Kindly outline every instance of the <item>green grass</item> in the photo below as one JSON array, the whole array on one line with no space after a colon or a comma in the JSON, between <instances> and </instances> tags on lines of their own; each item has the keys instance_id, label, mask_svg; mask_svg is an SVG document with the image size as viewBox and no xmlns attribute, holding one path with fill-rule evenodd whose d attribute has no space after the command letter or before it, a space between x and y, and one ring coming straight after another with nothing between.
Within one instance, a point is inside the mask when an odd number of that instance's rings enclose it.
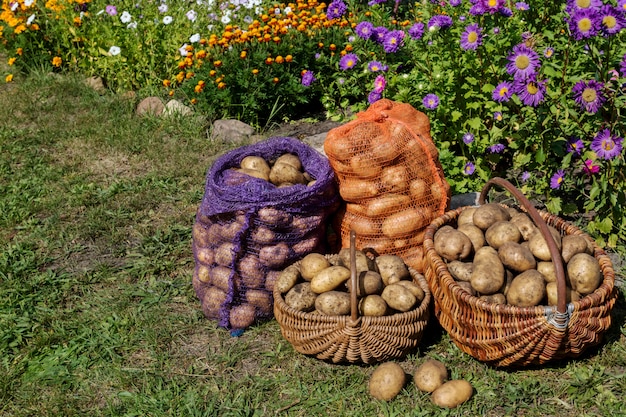
<instances>
[{"instance_id":1,"label":"green grass","mask_svg":"<svg viewBox=\"0 0 626 417\"><path fill-rule=\"evenodd\" d=\"M449 367L452 377L470 380L476 390L472 400L455 410L440 410L411 383L389 404L371 399L366 385L373 366L333 365L298 354L282 337L275 320L252 327L236 339L203 317L191 285L193 262L190 237L195 211L202 195L206 171L215 157L230 148L226 143L209 141L204 127L194 119L166 120L133 116L134 100L111 95L99 96L73 77L60 78L37 74L0 87L0 105L5 115L0 121L0 342L0 416L380 416L589 416L620 415L626 388L626 338L623 269L619 271L620 297L614 310L615 324L606 335L606 343L578 359L522 370L493 369L461 352L434 323L428 328L419 349L400 363L409 375L427 357L439 358Z\"/></svg>"}]
</instances>

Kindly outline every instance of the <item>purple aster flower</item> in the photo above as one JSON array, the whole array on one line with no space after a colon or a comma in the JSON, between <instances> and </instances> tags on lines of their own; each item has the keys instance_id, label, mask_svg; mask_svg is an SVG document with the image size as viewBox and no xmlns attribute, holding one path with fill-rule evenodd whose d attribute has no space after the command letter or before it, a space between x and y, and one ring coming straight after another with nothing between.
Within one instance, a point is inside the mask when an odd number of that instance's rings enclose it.
<instances>
[{"instance_id":1,"label":"purple aster flower","mask_svg":"<svg viewBox=\"0 0 626 417\"><path fill-rule=\"evenodd\" d=\"M536 52L522 43L513 47L512 51L507 58L509 62L507 63L506 68L507 72L513 75L516 80L527 78L534 74L540 65L540 58Z\"/></svg>"},{"instance_id":2,"label":"purple aster flower","mask_svg":"<svg viewBox=\"0 0 626 417\"><path fill-rule=\"evenodd\" d=\"M482 29L478 26L480 25L474 23L467 26L465 30L461 36L460 44L462 49L467 50L476 50L478 46L482 44L482 37L481 33Z\"/></svg>"},{"instance_id":3,"label":"purple aster flower","mask_svg":"<svg viewBox=\"0 0 626 417\"><path fill-rule=\"evenodd\" d=\"M543 52L544 57L549 59L550 58L554 55L554 48L550 47L546 47Z\"/></svg>"},{"instance_id":4,"label":"purple aster flower","mask_svg":"<svg viewBox=\"0 0 626 417\"><path fill-rule=\"evenodd\" d=\"M449 3L450 6L453 7L458 7L463 2L460 0L450 0Z\"/></svg>"},{"instance_id":5,"label":"purple aster flower","mask_svg":"<svg viewBox=\"0 0 626 417\"><path fill-rule=\"evenodd\" d=\"M585 9L577 9L571 16L569 22L569 28L572 35L575 40L580 40L593 37L598 33L601 23L595 10Z\"/></svg>"},{"instance_id":6,"label":"purple aster flower","mask_svg":"<svg viewBox=\"0 0 626 417\"><path fill-rule=\"evenodd\" d=\"M352 68L356 66L358 59L357 55L352 53L348 53L341 58L339 62L339 67L343 70L347 70Z\"/></svg>"},{"instance_id":7,"label":"purple aster flower","mask_svg":"<svg viewBox=\"0 0 626 417\"><path fill-rule=\"evenodd\" d=\"M375 79L374 83L374 87L373 91L380 93L382 93L384 90L386 86L386 80L384 76L382 75L378 75Z\"/></svg>"},{"instance_id":8,"label":"purple aster flower","mask_svg":"<svg viewBox=\"0 0 626 417\"><path fill-rule=\"evenodd\" d=\"M513 86L511 82L507 81L503 81L498 84L495 88L492 93L492 97L494 101L499 102L505 102L509 100L513 94Z\"/></svg>"},{"instance_id":9,"label":"purple aster flower","mask_svg":"<svg viewBox=\"0 0 626 417\"><path fill-rule=\"evenodd\" d=\"M487 13L494 14L499 11L506 6L506 0L470 0L472 5L469 11L471 15L481 15Z\"/></svg>"},{"instance_id":10,"label":"purple aster flower","mask_svg":"<svg viewBox=\"0 0 626 417\"><path fill-rule=\"evenodd\" d=\"M436 94L430 93L423 98L423 105L428 109L432 110L437 108L439 104L439 98Z\"/></svg>"},{"instance_id":11,"label":"purple aster flower","mask_svg":"<svg viewBox=\"0 0 626 417\"><path fill-rule=\"evenodd\" d=\"M315 79L313 71L307 70L305 71L301 78L301 84L306 87L310 86L316 79Z\"/></svg>"},{"instance_id":12,"label":"purple aster flower","mask_svg":"<svg viewBox=\"0 0 626 417\"><path fill-rule=\"evenodd\" d=\"M618 4L617 8L623 12L626 12L626 0L618 0Z\"/></svg>"},{"instance_id":13,"label":"purple aster flower","mask_svg":"<svg viewBox=\"0 0 626 417\"><path fill-rule=\"evenodd\" d=\"M380 4L386 2L386 0L370 0L368 3L369 6L373 6L377 4Z\"/></svg>"},{"instance_id":14,"label":"purple aster flower","mask_svg":"<svg viewBox=\"0 0 626 417\"><path fill-rule=\"evenodd\" d=\"M358 23L355 28L355 33L361 38L365 40L369 40L372 36L374 27L372 23L367 21L363 21L359 23Z\"/></svg>"},{"instance_id":15,"label":"purple aster flower","mask_svg":"<svg viewBox=\"0 0 626 417\"><path fill-rule=\"evenodd\" d=\"M398 51L403 44L403 40L405 33L401 30L394 30L388 32L385 36L383 42L384 51L387 53L394 53Z\"/></svg>"},{"instance_id":16,"label":"purple aster flower","mask_svg":"<svg viewBox=\"0 0 626 417\"><path fill-rule=\"evenodd\" d=\"M559 170L551 177L550 182L550 187L553 189L558 189L561 185L563 181L564 177L565 174L563 170Z\"/></svg>"},{"instance_id":17,"label":"purple aster flower","mask_svg":"<svg viewBox=\"0 0 626 417\"><path fill-rule=\"evenodd\" d=\"M471 162L467 162L464 167L464 174L467 175L471 175L474 173L475 169L475 165Z\"/></svg>"},{"instance_id":18,"label":"purple aster flower","mask_svg":"<svg viewBox=\"0 0 626 417\"><path fill-rule=\"evenodd\" d=\"M510 8L506 7L501 7L499 10L499 12L502 16L507 17L511 17L513 14L512 10Z\"/></svg>"},{"instance_id":19,"label":"purple aster flower","mask_svg":"<svg viewBox=\"0 0 626 417\"><path fill-rule=\"evenodd\" d=\"M613 136L609 129L603 129L595 136L590 146L591 149L601 158L608 160L612 159L621 153L623 137Z\"/></svg>"},{"instance_id":20,"label":"purple aster flower","mask_svg":"<svg viewBox=\"0 0 626 417\"><path fill-rule=\"evenodd\" d=\"M568 142L567 147L567 151L576 155L580 155L584 149L584 144L582 140L580 138L576 137L571 137Z\"/></svg>"},{"instance_id":21,"label":"purple aster flower","mask_svg":"<svg viewBox=\"0 0 626 417\"><path fill-rule=\"evenodd\" d=\"M464 143L468 145L474 142L475 137L472 133L468 132L467 132L463 135L462 139Z\"/></svg>"},{"instance_id":22,"label":"purple aster flower","mask_svg":"<svg viewBox=\"0 0 626 417\"><path fill-rule=\"evenodd\" d=\"M611 5L604 5L600 10L598 14L598 18L601 23L600 27L602 34L606 37L619 33L626 25L626 21L624 17L624 12L617 8Z\"/></svg>"},{"instance_id":23,"label":"purple aster flower","mask_svg":"<svg viewBox=\"0 0 626 417\"><path fill-rule=\"evenodd\" d=\"M502 112L496 111L498 112L494 112L493 117L493 119L497 121L501 121L503 120L503 116Z\"/></svg>"},{"instance_id":24,"label":"purple aster flower","mask_svg":"<svg viewBox=\"0 0 626 417\"><path fill-rule=\"evenodd\" d=\"M566 7L566 11L571 14L578 10L599 10L602 6L602 0L567 0Z\"/></svg>"},{"instance_id":25,"label":"purple aster flower","mask_svg":"<svg viewBox=\"0 0 626 417\"><path fill-rule=\"evenodd\" d=\"M530 178L531 175L530 174L528 171L524 171L521 175L521 180L523 183L527 182Z\"/></svg>"},{"instance_id":26,"label":"purple aster flower","mask_svg":"<svg viewBox=\"0 0 626 417\"><path fill-rule=\"evenodd\" d=\"M515 3L515 8L518 10L524 11L529 10L530 7L529 7L528 3L522 2L519 2Z\"/></svg>"},{"instance_id":27,"label":"purple aster flower","mask_svg":"<svg viewBox=\"0 0 626 417\"><path fill-rule=\"evenodd\" d=\"M375 72L384 71L385 65L378 61L372 61L368 63L368 70L371 72Z\"/></svg>"},{"instance_id":28,"label":"purple aster flower","mask_svg":"<svg viewBox=\"0 0 626 417\"><path fill-rule=\"evenodd\" d=\"M419 40L423 35L424 31L424 23L420 22L418 22L414 24L409 28L408 33L411 38L415 40Z\"/></svg>"},{"instance_id":29,"label":"purple aster flower","mask_svg":"<svg viewBox=\"0 0 626 417\"><path fill-rule=\"evenodd\" d=\"M373 104L374 103L382 98L382 94L379 92L375 91L371 91L368 96L368 102L369 104Z\"/></svg>"},{"instance_id":30,"label":"purple aster flower","mask_svg":"<svg viewBox=\"0 0 626 417\"><path fill-rule=\"evenodd\" d=\"M547 80L537 80L536 76L533 76L525 80L516 81L514 88L515 93L517 94L523 104L530 106L535 107L542 103L545 97L546 87Z\"/></svg>"},{"instance_id":31,"label":"purple aster flower","mask_svg":"<svg viewBox=\"0 0 626 417\"><path fill-rule=\"evenodd\" d=\"M112 5L107 5L105 9L105 11L108 15L113 16L117 15L117 10L116 6Z\"/></svg>"},{"instance_id":32,"label":"purple aster flower","mask_svg":"<svg viewBox=\"0 0 626 417\"><path fill-rule=\"evenodd\" d=\"M498 34L500 33L500 28L498 27L494 27L492 30L493 34L497 35Z\"/></svg>"},{"instance_id":33,"label":"purple aster flower","mask_svg":"<svg viewBox=\"0 0 626 417\"><path fill-rule=\"evenodd\" d=\"M437 28L442 30L450 27L453 23L452 18L446 15L434 15L429 21L427 26L430 31L436 30Z\"/></svg>"},{"instance_id":34,"label":"purple aster flower","mask_svg":"<svg viewBox=\"0 0 626 417\"><path fill-rule=\"evenodd\" d=\"M606 98L603 92L604 87L604 83L593 80L585 81L581 80L575 84L572 90L575 102L580 106L582 110L594 114L600 109L606 100Z\"/></svg>"},{"instance_id":35,"label":"purple aster flower","mask_svg":"<svg viewBox=\"0 0 626 417\"><path fill-rule=\"evenodd\" d=\"M372 39L378 43L383 44L385 36L389 31L390 30L383 26L378 26L373 29Z\"/></svg>"},{"instance_id":36,"label":"purple aster flower","mask_svg":"<svg viewBox=\"0 0 626 417\"><path fill-rule=\"evenodd\" d=\"M347 8L346 4L341 0L333 0L329 5L327 9L327 19L330 20L341 17L346 12Z\"/></svg>"},{"instance_id":37,"label":"purple aster flower","mask_svg":"<svg viewBox=\"0 0 626 417\"><path fill-rule=\"evenodd\" d=\"M492 145L488 148L490 153L493 153L498 154L504 151L506 145L502 144L499 143L497 144Z\"/></svg>"},{"instance_id":38,"label":"purple aster flower","mask_svg":"<svg viewBox=\"0 0 626 417\"><path fill-rule=\"evenodd\" d=\"M620 63L620 76L626 78L626 54L624 54Z\"/></svg>"}]
</instances>

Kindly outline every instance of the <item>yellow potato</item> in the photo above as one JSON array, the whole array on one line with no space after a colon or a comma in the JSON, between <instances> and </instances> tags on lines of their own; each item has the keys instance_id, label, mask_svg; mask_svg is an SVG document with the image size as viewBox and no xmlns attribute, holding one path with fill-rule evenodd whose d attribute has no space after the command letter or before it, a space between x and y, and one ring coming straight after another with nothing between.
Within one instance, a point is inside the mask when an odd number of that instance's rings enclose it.
<instances>
[{"instance_id":1,"label":"yellow potato","mask_svg":"<svg viewBox=\"0 0 626 417\"><path fill-rule=\"evenodd\" d=\"M364 316L375 316L377 317L386 315L388 311L388 307L386 303L383 298L379 295L375 294L371 294L366 296L360 300L359 305L359 313Z\"/></svg>"},{"instance_id":2,"label":"yellow potato","mask_svg":"<svg viewBox=\"0 0 626 417\"><path fill-rule=\"evenodd\" d=\"M381 228L384 235L390 238L398 238L406 235L410 235L416 232L422 227L426 226L428 222L428 218L422 209L415 208L411 208L389 215L383 222Z\"/></svg>"},{"instance_id":3,"label":"yellow potato","mask_svg":"<svg viewBox=\"0 0 626 417\"><path fill-rule=\"evenodd\" d=\"M294 265L290 265L282 271L280 273L276 279L273 287L281 293L285 293L295 286L301 276L300 273L299 268Z\"/></svg>"},{"instance_id":4,"label":"yellow potato","mask_svg":"<svg viewBox=\"0 0 626 417\"><path fill-rule=\"evenodd\" d=\"M377 256L374 260L384 284L387 285L403 280L410 279L410 273L402 258L396 255L388 254Z\"/></svg>"},{"instance_id":5,"label":"yellow potato","mask_svg":"<svg viewBox=\"0 0 626 417\"><path fill-rule=\"evenodd\" d=\"M273 165L269 174L269 181L275 185L279 185L284 183L299 184L306 184L303 173L298 170L293 166L286 163L277 163Z\"/></svg>"},{"instance_id":6,"label":"yellow potato","mask_svg":"<svg viewBox=\"0 0 626 417\"><path fill-rule=\"evenodd\" d=\"M598 260L594 257L586 253L576 253L567 264L567 272L572 288L582 295L590 294L596 290L602 281L602 272Z\"/></svg>"},{"instance_id":7,"label":"yellow potato","mask_svg":"<svg viewBox=\"0 0 626 417\"><path fill-rule=\"evenodd\" d=\"M589 248L587 241L582 235L567 235L562 238L562 247L561 252L563 260L567 264L574 255L578 253L584 253L591 254Z\"/></svg>"},{"instance_id":8,"label":"yellow potato","mask_svg":"<svg viewBox=\"0 0 626 417\"><path fill-rule=\"evenodd\" d=\"M506 242L513 242L518 243L521 239L521 234L517 226L507 221L497 221L490 226L485 232L485 239L489 245L495 249L497 249Z\"/></svg>"},{"instance_id":9,"label":"yellow potato","mask_svg":"<svg viewBox=\"0 0 626 417\"><path fill-rule=\"evenodd\" d=\"M308 282L304 282L295 285L294 287L289 290L285 296L285 303L290 307L299 311L308 312L312 311L315 306L315 301L318 295L311 290L311 284Z\"/></svg>"},{"instance_id":10,"label":"yellow potato","mask_svg":"<svg viewBox=\"0 0 626 417\"><path fill-rule=\"evenodd\" d=\"M384 168L380 176L381 187L384 192L399 193L405 192L408 188L408 182L409 178L406 167L403 165L393 165Z\"/></svg>"},{"instance_id":11,"label":"yellow potato","mask_svg":"<svg viewBox=\"0 0 626 417\"><path fill-rule=\"evenodd\" d=\"M312 291L319 294L336 289L338 287L350 278L350 271L348 268L341 266L331 266L319 272L310 281Z\"/></svg>"},{"instance_id":12,"label":"yellow potato","mask_svg":"<svg viewBox=\"0 0 626 417\"><path fill-rule=\"evenodd\" d=\"M474 264L470 280L471 286L479 293L483 295L488 294L493 294L502 288L505 278L505 273L504 266L500 260L497 251L493 248L489 246L484 246L477 251L474 257Z\"/></svg>"},{"instance_id":13,"label":"yellow potato","mask_svg":"<svg viewBox=\"0 0 626 417\"><path fill-rule=\"evenodd\" d=\"M398 285L401 285L409 290L416 298L418 303L419 303L424 299L425 295L424 291L418 284L413 281L406 280L402 280L397 282Z\"/></svg>"},{"instance_id":14,"label":"yellow potato","mask_svg":"<svg viewBox=\"0 0 626 417\"><path fill-rule=\"evenodd\" d=\"M406 383L406 374L400 365L394 362L385 362L377 367L372 374L368 386L369 392L371 396L379 400L389 401L398 395L405 385Z\"/></svg>"},{"instance_id":15,"label":"yellow potato","mask_svg":"<svg viewBox=\"0 0 626 417\"><path fill-rule=\"evenodd\" d=\"M278 157L274 163L274 165L284 163L290 165L299 171L302 171L303 167L300 159L297 155L289 153L287 153Z\"/></svg>"},{"instance_id":16,"label":"yellow potato","mask_svg":"<svg viewBox=\"0 0 626 417\"><path fill-rule=\"evenodd\" d=\"M351 308L350 293L339 291L328 291L317 295L315 302L315 309L322 314L334 316L351 314Z\"/></svg>"},{"instance_id":17,"label":"yellow potato","mask_svg":"<svg viewBox=\"0 0 626 417\"><path fill-rule=\"evenodd\" d=\"M473 246L471 240L463 233L451 227L449 228L440 228L434 237L434 247L436 252L443 258L449 261L467 259L473 250Z\"/></svg>"},{"instance_id":18,"label":"yellow potato","mask_svg":"<svg viewBox=\"0 0 626 417\"><path fill-rule=\"evenodd\" d=\"M543 300L546 295L546 286L544 277L535 269L531 269L521 273L513 279L506 295L508 304L520 307L530 307L539 305Z\"/></svg>"},{"instance_id":19,"label":"yellow potato","mask_svg":"<svg viewBox=\"0 0 626 417\"><path fill-rule=\"evenodd\" d=\"M406 312L412 309L417 302L417 299L410 290L403 286L397 283L388 285L383 289L381 296L385 301L389 307L402 312Z\"/></svg>"},{"instance_id":20,"label":"yellow potato","mask_svg":"<svg viewBox=\"0 0 626 417\"><path fill-rule=\"evenodd\" d=\"M448 371L445 365L440 361L433 359L428 359L419 366L414 373L414 384L420 391L430 393L434 391L442 385L448 378Z\"/></svg>"},{"instance_id":21,"label":"yellow potato","mask_svg":"<svg viewBox=\"0 0 626 417\"><path fill-rule=\"evenodd\" d=\"M487 230L491 225L498 221L506 221L510 219L510 213L503 207L496 203L489 203L477 207L473 214L472 218L474 225L483 230Z\"/></svg>"},{"instance_id":22,"label":"yellow potato","mask_svg":"<svg viewBox=\"0 0 626 417\"><path fill-rule=\"evenodd\" d=\"M240 167L244 169L257 171L263 173L266 179L269 178L270 167L266 160L259 156L254 156L253 155L244 157L240 163Z\"/></svg>"},{"instance_id":23,"label":"yellow potato","mask_svg":"<svg viewBox=\"0 0 626 417\"><path fill-rule=\"evenodd\" d=\"M313 277L323 270L331 266L330 262L328 260L324 255L317 253L308 253L300 262L300 273L303 279L310 282Z\"/></svg>"},{"instance_id":24,"label":"yellow potato","mask_svg":"<svg viewBox=\"0 0 626 417\"><path fill-rule=\"evenodd\" d=\"M441 407L450 408L454 408L470 399L473 394L473 388L471 384L464 380L450 380L443 384L433 392L431 398L433 403Z\"/></svg>"}]
</instances>

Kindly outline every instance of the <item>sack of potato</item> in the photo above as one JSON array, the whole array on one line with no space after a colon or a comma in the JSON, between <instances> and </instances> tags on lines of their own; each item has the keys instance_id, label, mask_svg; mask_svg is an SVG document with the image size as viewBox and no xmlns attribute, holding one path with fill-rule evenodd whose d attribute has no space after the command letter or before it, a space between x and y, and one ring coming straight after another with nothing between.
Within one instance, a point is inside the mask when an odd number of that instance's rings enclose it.
<instances>
[{"instance_id":1,"label":"sack of potato","mask_svg":"<svg viewBox=\"0 0 626 417\"><path fill-rule=\"evenodd\" d=\"M283 270L277 278L274 288L274 314L284 337L301 353L334 362L355 362L372 363L403 356L418 345L429 317L430 292L424 277L408 265L399 256L389 254L377 256L369 250L356 250L354 234L351 247L342 249L335 255L309 254L299 261Z\"/></svg>"},{"instance_id":2,"label":"sack of potato","mask_svg":"<svg viewBox=\"0 0 626 417\"><path fill-rule=\"evenodd\" d=\"M204 195L197 211L193 232L193 249L195 261L193 284L206 317L217 321L219 326L235 331L245 329L258 319L271 318L273 314L272 289L277 275L287 266L313 251L324 252L328 250L326 240L327 220L339 204L334 174L326 158L314 149L294 138L278 137L231 151L218 158L208 171Z\"/></svg>"},{"instance_id":3,"label":"sack of potato","mask_svg":"<svg viewBox=\"0 0 626 417\"><path fill-rule=\"evenodd\" d=\"M324 143L324 150L337 177L341 197L346 202L335 219L335 226L341 237L343 247L348 247L350 229L357 233L357 248L371 247L380 254L396 254L418 271L422 271L423 250L422 246L424 229L432 220L445 212L449 206L450 188L444 177L438 157L438 152L430 135L430 124L427 116L409 105L384 99L372 104L367 111L358 114L356 119L329 132Z\"/></svg>"},{"instance_id":4,"label":"sack of potato","mask_svg":"<svg viewBox=\"0 0 626 417\"><path fill-rule=\"evenodd\" d=\"M436 315L442 326L461 349L480 360L499 366L541 364L550 360L578 356L588 348L598 344L611 322L610 312L615 302L614 273L610 259L593 240L579 229L556 216L537 211L527 199L509 182L495 177L487 183L481 194L479 206L463 207L448 212L433 221L426 231L424 243L427 258L425 274L433 294ZM510 192L521 204L523 210L483 201L491 185L500 185Z\"/></svg>"}]
</instances>

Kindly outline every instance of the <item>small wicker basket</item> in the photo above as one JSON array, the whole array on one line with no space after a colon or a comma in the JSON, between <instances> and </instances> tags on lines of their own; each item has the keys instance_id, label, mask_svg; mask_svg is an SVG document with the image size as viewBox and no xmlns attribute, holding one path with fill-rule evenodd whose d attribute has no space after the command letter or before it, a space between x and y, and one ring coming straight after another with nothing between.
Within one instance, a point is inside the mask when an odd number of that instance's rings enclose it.
<instances>
[{"instance_id":1,"label":"small wicker basket","mask_svg":"<svg viewBox=\"0 0 626 417\"><path fill-rule=\"evenodd\" d=\"M519 366L543 364L552 360L576 357L592 346L598 345L611 323L611 311L618 296L614 286L615 276L611 261L604 251L587 235L579 229L558 217L538 210L509 182L501 178L495 178L487 182L480 196L479 203L484 204L488 190L493 185L502 186L514 196L539 228L548 244L557 275L558 306L517 307L509 305L489 303L471 295L457 284L450 274L445 263L435 250L433 241L435 232L444 225L455 225L458 216L467 206L452 210L433 221L426 229L424 244L426 254L425 275L433 294L435 314L439 322L459 348L477 359L495 366ZM557 246L548 229L548 224L564 235L583 235L593 247L593 256L598 260L603 276L600 286L592 293L574 302L566 303L566 288L563 262Z\"/></svg>"},{"instance_id":2,"label":"small wicker basket","mask_svg":"<svg viewBox=\"0 0 626 417\"><path fill-rule=\"evenodd\" d=\"M313 356L318 359L335 363L363 363L368 364L401 358L417 347L429 319L431 294L425 278L409 266L412 278L422 289L425 295L420 305L408 312L379 317L359 316L356 292L351 292L351 314L343 316L330 316L314 312L308 313L295 310L286 304L280 291L274 290L274 315L280 326L283 337L293 345L295 350L303 354ZM356 288L357 278L355 256L355 235L352 231L350 248L351 262L351 274L352 288ZM329 259L337 255L325 255Z\"/></svg>"}]
</instances>

